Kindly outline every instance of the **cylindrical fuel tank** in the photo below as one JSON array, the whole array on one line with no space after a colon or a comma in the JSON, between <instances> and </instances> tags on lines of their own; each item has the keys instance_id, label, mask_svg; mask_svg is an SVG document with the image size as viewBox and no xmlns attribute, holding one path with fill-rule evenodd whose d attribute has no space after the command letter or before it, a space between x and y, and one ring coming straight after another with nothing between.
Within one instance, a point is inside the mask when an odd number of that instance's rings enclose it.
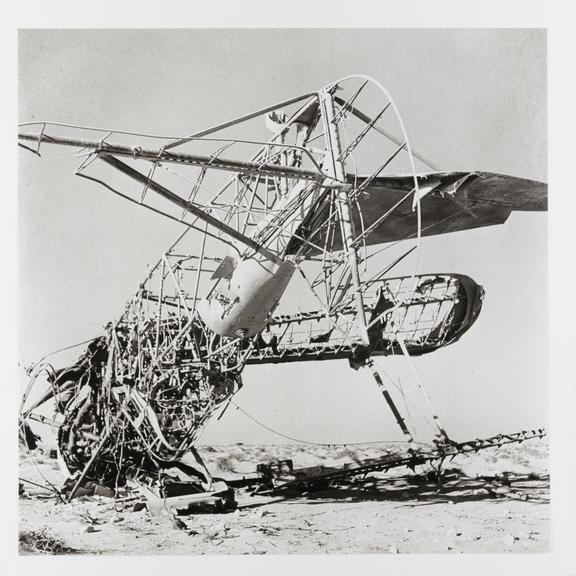
<instances>
[{"instance_id":1,"label":"cylindrical fuel tank","mask_svg":"<svg viewBox=\"0 0 576 576\"><path fill-rule=\"evenodd\" d=\"M295 270L294 266L288 262L276 263L259 254L239 260L229 278L220 278L216 288L210 297L201 301L198 306L198 311L205 324L214 332L224 337L252 337L264 328L270 313L274 310L283 294Z\"/></svg>"}]
</instances>

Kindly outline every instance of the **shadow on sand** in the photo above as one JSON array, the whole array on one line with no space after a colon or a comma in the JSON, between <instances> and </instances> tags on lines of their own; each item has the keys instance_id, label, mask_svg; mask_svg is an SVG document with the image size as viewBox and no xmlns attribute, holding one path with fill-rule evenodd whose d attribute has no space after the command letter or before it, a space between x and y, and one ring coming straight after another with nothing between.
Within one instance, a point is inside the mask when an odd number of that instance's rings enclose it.
<instances>
[{"instance_id":1,"label":"shadow on sand","mask_svg":"<svg viewBox=\"0 0 576 576\"><path fill-rule=\"evenodd\" d=\"M283 501L305 502L312 504L331 502L355 502L380 501L399 502L408 507L439 504L455 504L473 501L509 499L538 504L549 504L549 475L525 474L526 475L510 474L491 476L469 477L456 470L447 470L439 482L435 475L422 475L414 474L389 478L373 476L341 483L337 486L319 487L302 492L290 489L286 489L270 495L270 500L252 504L244 500L245 504L240 504L240 509L248 509Z\"/></svg>"}]
</instances>

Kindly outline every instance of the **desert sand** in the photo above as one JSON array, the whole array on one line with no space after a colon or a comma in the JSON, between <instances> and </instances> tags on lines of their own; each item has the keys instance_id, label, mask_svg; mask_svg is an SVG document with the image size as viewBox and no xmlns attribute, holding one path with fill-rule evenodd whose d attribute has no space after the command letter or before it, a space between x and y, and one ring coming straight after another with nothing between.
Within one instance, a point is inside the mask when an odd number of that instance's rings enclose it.
<instances>
[{"instance_id":1,"label":"desert sand","mask_svg":"<svg viewBox=\"0 0 576 576\"><path fill-rule=\"evenodd\" d=\"M531 440L526 442L458 457L444 466L447 472L441 486L425 475L426 470L419 467L414 473L404 468L386 473L375 473L328 489L301 494L261 495L244 488L236 490L237 510L224 514L199 514L178 516L152 515L145 505L145 500L137 491L125 490L117 500L102 496L82 496L67 504L60 502L53 492L30 483L62 485L64 477L47 447L22 455L20 466L21 485L19 525L21 554L81 554L132 555L231 554L425 553L545 552L549 550L549 498L548 447L545 440ZM257 463L290 457L297 466L318 465L337 466L379 456L391 446L373 444L347 447L301 446L206 446L198 448L214 475L230 479L253 474Z\"/></svg>"}]
</instances>

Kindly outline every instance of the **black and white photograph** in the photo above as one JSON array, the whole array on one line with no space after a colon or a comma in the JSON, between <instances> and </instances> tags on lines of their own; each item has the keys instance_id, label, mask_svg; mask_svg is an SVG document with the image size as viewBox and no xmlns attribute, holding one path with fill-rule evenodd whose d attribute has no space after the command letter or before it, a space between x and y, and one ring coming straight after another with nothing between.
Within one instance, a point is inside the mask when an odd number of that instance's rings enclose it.
<instances>
[{"instance_id":1,"label":"black and white photograph","mask_svg":"<svg viewBox=\"0 0 576 576\"><path fill-rule=\"evenodd\" d=\"M376 555L547 554L553 550L551 520L549 332L548 35L546 28L157 28L22 28L18 30L18 552L20 556Z\"/></svg>"}]
</instances>

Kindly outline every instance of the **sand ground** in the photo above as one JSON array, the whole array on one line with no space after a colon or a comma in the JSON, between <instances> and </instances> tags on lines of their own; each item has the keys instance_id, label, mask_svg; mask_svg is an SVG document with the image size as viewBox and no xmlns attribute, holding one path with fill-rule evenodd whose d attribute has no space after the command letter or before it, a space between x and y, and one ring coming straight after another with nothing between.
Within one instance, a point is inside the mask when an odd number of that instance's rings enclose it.
<instances>
[{"instance_id":1,"label":"sand ground","mask_svg":"<svg viewBox=\"0 0 576 576\"><path fill-rule=\"evenodd\" d=\"M38 546L29 543L37 536L61 545L60 551L67 553L132 555L223 554L425 553L544 552L549 550L549 480L547 468L547 443L543 440L536 440L457 458L447 466L458 471L448 475L442 487L418 474L402 469L386 474L373 474L364 479L321 491L279 496L252 495L249 489L237 489L238 510L224 514L197 514L178 517L178 522L168 515L154 516L141 503L145 501L137 492L128 492L118 500L99 496L82 496L65 505L47 491L26 482L20 500L21 554L38 553ZM301 467L315 464L336 465L377 456L382 453L382 446L372 445L350 448L233 445L205 447L201 451L211 470L224 477L237 478L254 471L255 463L290 457ZM51 482L59 486L64 478L47 450L37 450L34 454L22 455L19 477L38 483ZM494 476L509 472L509 484L494 480ZM58 546L44 546L49 554L59 550Z\"/></svg>"}]
</instances>

